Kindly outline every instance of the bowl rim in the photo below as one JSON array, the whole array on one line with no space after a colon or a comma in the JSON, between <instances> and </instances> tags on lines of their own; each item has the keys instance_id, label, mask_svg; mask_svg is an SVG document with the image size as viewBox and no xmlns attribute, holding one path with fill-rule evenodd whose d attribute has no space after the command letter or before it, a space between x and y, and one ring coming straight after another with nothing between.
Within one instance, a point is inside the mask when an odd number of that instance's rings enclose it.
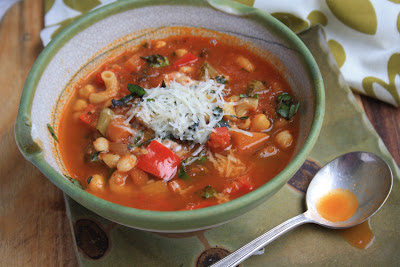
<instances>
[{"instance_id":1,"label":"bowl rim","mask_svg":"<svg viewBox=\"0 0 400 267\"><path fill-rule=\"evenodd\" d=\"M269 14L255 8L232 2L228 0L195 0L191 1L181 0L166 1L160 0L135 0L131 1L117 1L99 8L79 18L57 34L42 51L34 63L26 79L22 93L15 126L15 137L18 148L26 159L32 163L54 184L80 204L106 218L136 228L157 231L170 231L174 232L198 229L204 226L204 220L208 220L207 228L223 223L227 220L215 219L224 213L227 217L232 219L252 209L262 203L271 192L279 190L303 164L314 145L322 126L325 108L325 95L322 77L316 62L308 49L295 33ZM272 28L273 32L283 36L294 45L305 61L315 92L315 108L314 119L309 133L303 145L287 166L270 181L257 189L229 202L201 209L185 211L159 211L143 210L124 206L107 201L78 188L49 165L44 158L42 150L32 139L31 132L32 127L31 120L31 111L34 97L38 83L46 67L62 46L77 34L99 21L115 14L137 8L155 5L180 5L201 7L216 8L216 3L221 11L233 14L251 19L260 24L260 21Z\"/></svg>"}]
</instances>

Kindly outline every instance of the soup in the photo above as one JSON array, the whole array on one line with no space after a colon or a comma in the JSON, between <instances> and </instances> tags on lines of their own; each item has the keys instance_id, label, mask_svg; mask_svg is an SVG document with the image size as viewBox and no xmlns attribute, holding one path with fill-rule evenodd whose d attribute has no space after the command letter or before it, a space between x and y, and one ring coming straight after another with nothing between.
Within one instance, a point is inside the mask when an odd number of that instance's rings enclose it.
<instances>
[{"instance_id":1,"label":"soup","mask_svg":"<svg viewBox=\"0 0 400 267\"><path fill-rule=\"evenodd\" d=\"M59 127L59 143L61 156L70 177L77 180L90 193L106 200L123 205L140 209L166 211L188 210L206 207L230 201L258 188L276 176L288 163L291 159L298 135L298 118L296 114L299 104L294 98L289 85L273 65L243 47L224 43L218 39L192 36L177 36L164 39L147 41L108 60L78 83L63 112Z\"/></svg>"}]
</instances>

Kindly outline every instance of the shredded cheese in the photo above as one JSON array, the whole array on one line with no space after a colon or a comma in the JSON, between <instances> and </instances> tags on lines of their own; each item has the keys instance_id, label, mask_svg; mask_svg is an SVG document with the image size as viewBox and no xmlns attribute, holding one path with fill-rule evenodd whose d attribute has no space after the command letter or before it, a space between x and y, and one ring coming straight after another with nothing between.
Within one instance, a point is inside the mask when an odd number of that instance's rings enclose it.
<instances>
[{"instance_id":1,"label":"shredded cheese","mask_svg":"<svg viewBox=\"0 0 400 267\"><path fill-rule=\"evenodd\" d=\"M157 137L164 138L172 136L176 139L194 141L192 142L203 144L208 140L211 132L224 115L223 108L225 102L223 98L225 86L213 80L207 80L207 81L184 85L174 81L166 87L158 87L150 89L145 89L147 93L143 96L139 106L132 109L136 117L154 131Z\"/></svg>"}]
</instances>

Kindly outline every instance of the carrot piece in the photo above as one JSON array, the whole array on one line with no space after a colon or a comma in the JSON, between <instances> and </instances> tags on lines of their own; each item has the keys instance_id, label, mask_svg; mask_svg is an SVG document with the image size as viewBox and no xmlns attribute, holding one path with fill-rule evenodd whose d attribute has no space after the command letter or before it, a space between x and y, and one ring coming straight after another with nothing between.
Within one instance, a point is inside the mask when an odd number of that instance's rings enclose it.
<instances>
[{"instance_id":1,"label":"carrot piece","mask_svg":"<svg viewBox=\"0 0 400 267\"><path fill-rule=\"evenodd\" d=\"M268 134L259 132L248 132L252 134L252 136L247 135L243 133L234 131L230 131L231 138L233 145L237 148L238 152L248 152L246 153L252 152L264 146L268 140L270 136Z\"/></svg>"},{"instance_id":2,"label":"carrot piece","mask_svg":"<svg viewBox=\"0 0 400 267\"><path fill-rule=\"evenodd\" d=\"M112 141L114 142L118 142L123 141L128 139L132 134L128 129L130 129L130 126L125 123L124 124L123 118L114 118L109 124L106 130L106 137Z\"/></svg>"},{"instance_id":3,"label":"carrot piece","mask_svg":"<svg viewBox=\"0 0 400 267\"><path fill-rule=\"evenodd\" d=\"M149 176L146 172L139 168L134 167L136 168L131 169L129 173L129 174L131 178L135 184L135 185L140 186L144 185L148 182L149 178ZM126 148L126 145L125 146Z\"/></svg>"}]
</instances>

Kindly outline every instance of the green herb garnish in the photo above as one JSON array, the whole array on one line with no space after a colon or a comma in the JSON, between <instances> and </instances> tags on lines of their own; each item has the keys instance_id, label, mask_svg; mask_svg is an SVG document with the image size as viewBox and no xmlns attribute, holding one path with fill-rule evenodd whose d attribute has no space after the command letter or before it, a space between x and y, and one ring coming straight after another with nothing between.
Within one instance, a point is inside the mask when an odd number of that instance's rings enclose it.
<instances>
[{"instance_id":1,"label":"green herb garnish","mask_svg":"<svg viewBox=\"0 0 400 267\"><path fill-rule=\"evenodd\" d=\"M147 102L154 102L156 100L154 99L147 99Z\"/></svg>"},{"instance_id":2,"label":"green herb garnish","mask_svg":"<svg viewBox=\"0 0 400 267\"><path fill-rule=\"evenodd\" d=\"M51 125L49 124L47 124L47 127L51 135L56 142L60 142L59 141Z\"/></svg>"},{"instance_id":3,"label":"green herb garnish","mask_svg":"<svg viewBox=\"0 0 400 267\"><path fill-rule=\"evenodd\" d=\"M299 106L299 102L294 103L290 94L287 93L283 93L278 96L277 101L278 99L278 104L276 108L276 112L281 116L287 120L289 120L295 115L298 110Z\"/></svg>"},{"instance_id":4,"label":"green herb garnish","mask_svg":"<svg viewBox=\"0 0 400 267\"><path fill-rule=\"evenodd\" d=\"M163 80L161 86L163 88L167 87L166 86L165 80Z\"/></svg>"},{"instance_id":5,"label":"green herb garnish","mask_svg":"<svg viewBox=\"0 0 400 267\"><path fill-rule=\"evenodd\" d=\"M223 84L229 83L228 82L228 80L223 76L216 76L215 79L218 83Z\"/></svg>"},{"instance_id":6,"label":"green herb garnish","mask_svg":"<svg viewBox=\"0 0 400 267\"><path fill-rule=\"evenodd\" d=\"M146 42L142 45L142 47L147 48L149 44L150 43Z\"/></svg>"},{"instance_id":7,"label":"green herb garnish","mask_svg":"<svg viewBox=\"0 0 400 267\"><path fill-rule=\"evenodd\" d=\"M248 116L238 117L234 115L230 115L230 116L241 120L245 120L249 118Z\"/></svg>"},{"instance_id":8,"label":"green herb garnish","mask_svg":"<svg viewBox=\"0 0 400 267\"><path fill-rule=\"evenodd\" d=\"M182 163L178 171L178 177L183 180L187 180L190 179L190 176L187 174L183 164Z\"/></svg>"},{"instance_id":9,"label":"green herb garnish","mask_svg":"<svg viewBox=\"0 0 400 267\"><path fill-rule=\"evenodd\" d=\"M168 58L158 54L156 54L152 55L143 57L140 57L145 60L149 63L151 67L161 67L168 66L169 64Z\"/></svg>"},{"instance_id":10,"label":"green herb garnish","mask_svg":"<svg viewBox=\"0 0 400 267\"><path fill-rule=\"evenodd\" d=\"M229 128L231 127L229 123L223 119L221 120L216 124L215 128L220 127L225 127Z\"/></svg>"},{"instance_id":11,"label":"green herb garnish","mask_svg":"<svg viewBox=\"0 0 400 267\"><path fill-rule=\"evenodd\" d=\"M100 161L99 154L104 151L97 151L99 152L95 152L90 158L90 162L92 163L95 162Z\"/></svg>"},{"instance_id":12,"label":"green herb garnish","mask_svg":"<svg viewBox=\"0 0 400 267\"><path fill-rule=\"evenodd\" d=\"M143 97L146 93L146 91L141 87L137 85L132 84L128 84L127 89L128 87L128 89L131 93L140 97Z\"/></svg>"},{"instance_id":13,"label":"green herb garnish","mask_svg":"<svg viewBox=\"0 0 400 267\"><path fill-rule=\"evenodd\" d=\"M212 186L208 185L201 191L201 197L205 199L208 199L216 196L217 192Z\"/></svg>"},{"instance_id":14,"label":"green herb garnish","mask_svg":"<svg viewBox=\"0 0 400 267\"><path fill-rule=\"evenodd\" d=\"M219 107L216 107L215 109L214 107L213 114L216 118L217 117L223 114L223 109Z\"/></svg>"},{"instance_id":15,"label":"green herb garnish","mask_svg":"<svg viewBox=\"0 0 400 267\"><path fill-rule=\"evenodd\" d=\"M126 106L126 104L137 96L139 97L143 97L146 93L146 91L141 87L137 85L132 84L128 84L127 89L132 93L130 94L125 96L118 100L116 99L112 99L112 104L111 108L113 108L121 106Z\"/></svg>"},{"instance_id":16,"label":"green herb garnish","mask_svg":"<svg viewBox=\"0 0 400 267\"><path fill-rule=\"evenodd\" d=\"M240 94L239 97L242 98L249 98L247 97L259 99L259 95L257 94L252 95L244 94Z\"/></svg>"},{"instance_id":17,"label":"green herb garnish","mask_svg":"<svg viewBox=\"0 0 400 267\"><path fill-rule=\"evenodd\" d=\"M145 142L135 144L135 146L139 146L137 147L145 145L149 143L155 139L156 138L151 138L151 139L144 141Z\"/></svg>"},{"instance_id":18,"label":"green herb garnish","mask_svg":"<svg viewBox=\"0 0 400 267\"><path fill-rule=\"evenodd\" d=\"M66 175L64 175L71 183L81 189L86 189L86 187L83 187L79 181L73 178Z\"/></svg>"}]
</instances>

